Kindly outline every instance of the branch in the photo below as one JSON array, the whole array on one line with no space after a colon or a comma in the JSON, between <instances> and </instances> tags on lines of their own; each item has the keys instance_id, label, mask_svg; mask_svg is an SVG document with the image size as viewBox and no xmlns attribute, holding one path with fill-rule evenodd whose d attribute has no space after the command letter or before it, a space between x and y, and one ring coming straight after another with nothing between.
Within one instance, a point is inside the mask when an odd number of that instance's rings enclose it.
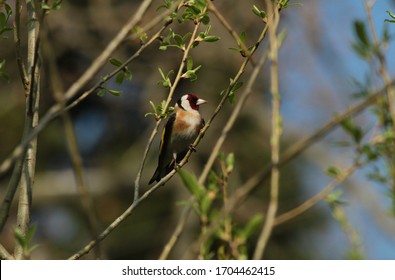
<instances>
[{"instance_id":1,"label":"branch","mask_svg":"<svg viewBox=\"0 0 395 280\"><path fill-rule=\"evenodd\" d=\"M15 3L15 15L13 24L14 28L14 40L16 55L16 60L18 68L22 82L25 92L28 92L29 83L29 79L27 74L25 65L22 60L21 50L20 37L20 15L22 8L21 3L20 5L20 0L16 0Z\"/></svg>"},{"instance_id":2,"label":"branch","mask_svg":"<svg viewBox=\"0 0 395 280\"><path fill-rule=\"evenodd\" d=\"M273 168L271 170L270 198L268 209L265 217L265 221L254 252L253 259L261 259L274 226L274 221L278 206L279 186L280 173L278 164L280 156L280 139L282 132L282 118L280 110L281 100L279 88L278 65L278 53L281 43L277 37L277 33L280 17L277 6L274 6L271 0L267 0L266 4L270 13L268 19L270 42L270 47L271 68L270 66L271 82L272 108L272 121L271 150L271 164Z\"/></svg>"},{"instance_id":3,"label":"branch","mask_svg":"<svg viewBox=\"0 0 395 280\"><path fill-rule=\"evenodd\" d=\"M27 67L29 83L28 93L26 97L25 120L23 140L27 138L30 132L38 124L38 112L40 93L40 66L38 62L39 46L39 35L40 25L37 19L37 15L35 9L35 5L33 1L26 1L29 25L28 23L28 44ZM19 200L17 218L17 227L20 229L23 236L27 236L29 230L31 217L32 189L34 180L37 148L37 139L32 139L27 147L22 164L22 170L19 182L20 193ZM21 244L17 243L15 247L14 254L16 259L22 259L29 258Z\"/></svg>"}]
</instances>

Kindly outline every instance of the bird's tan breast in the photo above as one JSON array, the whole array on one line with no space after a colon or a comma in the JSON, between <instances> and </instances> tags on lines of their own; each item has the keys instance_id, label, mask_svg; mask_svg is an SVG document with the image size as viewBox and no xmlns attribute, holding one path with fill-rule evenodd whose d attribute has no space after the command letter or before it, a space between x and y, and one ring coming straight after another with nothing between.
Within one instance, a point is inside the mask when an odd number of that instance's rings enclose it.
<instances>
[{"instance_id":1,"label":"bird's tan breast","mask_svg":"<svg viewBox=\"0 0 395 280\"><path fill-rule=\"evenodd\" d=\"M179 137L187 138L191 138L195 137L199 133L201 121L201 117L199 113L197 112L190 112L182 110L177 111L177 116L174 125L173 129L173 133L177 135Z\"/></svg>"}]
</instances>

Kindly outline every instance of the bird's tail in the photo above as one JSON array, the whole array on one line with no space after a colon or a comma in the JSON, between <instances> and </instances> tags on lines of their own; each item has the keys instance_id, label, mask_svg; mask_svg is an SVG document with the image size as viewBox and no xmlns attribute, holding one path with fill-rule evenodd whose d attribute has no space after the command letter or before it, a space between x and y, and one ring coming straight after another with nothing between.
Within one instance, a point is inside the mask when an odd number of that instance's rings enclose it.
<instances>
[{"instance_id":1,"label":"bird's tail","mask_svg":"<svg viewBox=\"0 0 395 280\"><path fill-rule=\"evenodd\" d=\"M149 184L151 184L155 181L157 181L158 182L161 178L159 172L160 174L159 169L159 165L156 169L156 170L153 175L149 182Z\"/></svg>"},{"instance_id":2,"label":"bird's tail","mask_svg":"<svg viewBox=\"0 0 395 280\"><path fill-rule=\"evenodd\" d=\"M154 181L159 182L160 180L174 169L174 159L172 162L167 165L167 166L163 168L163 167L158 166L149 182L149 184L152 184Z\"/></svg>"}]
</instances>

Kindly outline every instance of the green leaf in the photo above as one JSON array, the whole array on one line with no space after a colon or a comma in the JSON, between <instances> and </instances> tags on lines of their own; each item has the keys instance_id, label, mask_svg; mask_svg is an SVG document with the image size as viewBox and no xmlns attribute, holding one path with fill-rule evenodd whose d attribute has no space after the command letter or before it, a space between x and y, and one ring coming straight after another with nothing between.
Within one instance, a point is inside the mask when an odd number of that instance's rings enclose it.
<instances>
[{"instance_id":1,"label":"green leaf","mask_svg":"<svg viewBox=\"0 0 395 280\"><path fill-rule=\"evenodd\" d=\"M234 164L235 160L234 153L229 153L226 158L225 163L226 161L226 169L227 173L231 173L232 172L234 168Z\"/></svg>"},{"instance_id":2,"label":"green leaf","mask_svg":"<svg viewBox=\"0 0 395 280\"><path fill-rule=\"evenodd\" d=\"M379 155L371 145L364 145L361 150L362 152L367 158L370 161L376 160L379 156Z\"/></svg>"},{"instance_id":3,"label":"green leaf","mask_svg":"<svg viewBox=\"0 0 395 280\"><path fill-rule=\"evenodd\" d=\"M263 10L261 10L256 6L254 4L252 10L254 14L263 19L266 18L267 15L266 14Z\"/></svg>"},{"instance_id":4,"label":"green leaf","mask_svg":"<svg viewBox=\"0 0 395 280\"><path fill-rule=\"evenodd\" d=\"M29 228L29 229L26 236L26 240L28 245L29 245L35 233L37 228L37 224L32 224Z\"/></svg>"},{"instance_id":5,"label":"green leaf","mask_svg":"<svg viewBox=\"0 0 395 280\"><path fill-rule=\"evenodd\" d=\"M362 129L355 124L351 119L347 119L341 122L341 124L342 128L351 136L356 143L360 143L363 137L363 133Z\"/></svg>"},{"instance_id":6,"label":"green leaf","mask_svg":"<svg viewBox=\"0 0 395 280\"><path fill-rule=\"evenodd\" d=\"M328 175L332 177L338 177L341 173L340 169L339 168L334 166L330 166L327 170L326 172L327 174Z\"/></svg>"},{"instance_id":7,"label":"green leaf","mask_svg":"<svg viewBox=\"0 0 395 280\"><path fill-rule=\"evenodd\" d=\"M106 95L107 91L105 88L101 88L97 93L98 96L102 97Z\"/></svg>"},{"instance_id":8,"label":"green leaf","mask_svg":"<svg viewBox=\"0 0 395 280\"><path fill-rule=\"evenodd\" d=\"M182 169L178 169L177 171L181 178L184 184L191 193L192 194L200 201L205 194L205 188L200 184L198 182L197 178L192 174L187 171Z\"/></svg>"},{"instance_id":9,"label":"green leaf","mask_svg":"<svg viewBox=\"0 0 395 280\"><path fill-rule=\"evenodd\" d=\"M132 75L131 71L129 71L126 67L126 71L125 69L123 73L124 75L124 80L131 81L133 76Z\"/></svg>"},{"instance_id":10,"label":"green leaf","mask_svg":"<svg viewBox=\"0 0 395 280\"><path fill-rule=\"evenodd\" d=\"M119 60L115 58L110 58L109 61L111 64L117 67L120 67L123 63Z\"/></svg>"},{"instance_id":11,"label":"green leaf","mask_svg":"<svg viewBox=\"0 0 395 280\"><path fill-rule=\"evenodd\" d=\"M239 37L240 41L244 43L245 45L246 41L246 33L244 32L242 32Z\"/></svg>"},{"instance_id":12,"label":"green leaf","mask_svg":"<svg viewBox=\"0 0 395 280\"><path fill-rule=\"evenodd\" d=\"M122 85L122 84L124 80L124 72L119 72L116 76L115 80L118 85Z\"/></svg>"},{"instance_id":13,"label":"green leaf","mask_svg":"<svg viewBox=\"0 0 395 280\"><path fill-rule=\"evenodd\" d=\"M175 34L173 38L175 42L178 46L182 46L184 42L183 43L183 39L180 35L176 34Z\"/></svg>"},{"instance_id":14,"label":"green leaf","mask_svg":"<svg viewBox=\"0 0 395 280\"><path fill-rule=\"evenodd\" d=\"M371 45L370 42L370 40L366 31L366 27L364 23L364 22L358 20L354 22L354 30L359 41L363 46L367 47Z\"/></svg>"},{"instance_id":15,"label":"green leaf","mask_svg":"<svg viewBox=\"0 0 395 280\"><path fill-rule=\"evenodd\" d=\"M385 22L395 23L395 14L393 13L389 10L385 11L387 12L392 19L393 20L385 19Z\"/></svg>"},{"instance_id":16,"label":"green leaf","mask_svg":"<svg viewBox=\"0 0 395 280\"><path fill-rule=\"evenodd\" d=\"M263 221L263 215L259 214L256 214L250 219L245 227L240 232L240 237L244 238L242 239L247 239L253 235L254 233L258 231Z\"/></svg>"},{"instance_id":17,"label":"green leaf","mask_svg":"<svg viewBox=\"0 0 395 280\"><path fill-rule=\"evenodd\" d=\"M7 15L9 16L12 15L13 12L11 6L9 4L5 3L4 4L5 10Z\"/></svg>"},{"instance_id":18,"label":"green leaf","mask_svg":"<svg viewBox=\"0 0 395 280\"><path fill-rule=\"evenodd\" d=\"M193 68L193 60L191 56L188 56L187 61L187 70L192 70Z\"/></svg>"},{"instance_id":19,"label":"green leaf","mask_svg":"<svg viewBox=\"0 0 395 280\"><path fill-rule=\"evenodd\" d=\"M115 96L121 96L122 95L122 91L115 90L111 89L107 89L108 92Z\"/></svg>"},{"instance_id":20,"label":"green leaf","mask_svg":"<svg viewBox=\"0 0 395 280\"><path fill-rule=\"evenodd\" d=\"M201 21L204 25L208 25L210 23L210 19L208 15L206 14L202 17Z\"/></svg>"},{"instance_id":21,"label":"green leaf","mask_svg":"<svg viewBox=\"0 0 395 280\"><path fill-rule=\"evenodd\" d=\"M14 230L14 236L16 240L16 241L21 247L25 249L27 246L27 242L25 237L22 231L19 227L16 227Z\"/></svg>"},{"instance_id":22,"label":"green leaf","mask_svg":"<svg viewBox=\"0 0 395 280\"><path fill-rule=\"evenodd\" d=\"M159 80L158 82L159 86L160 84L164 87L167 88L171 87L171 82L169 76L175 71L171 70L167 73L167 75L164 74L161 68L158 68L158 70L160 73L162 80Z\"/></svg>"},{"instance_id":23,"label":"green leaf","mask_svg":"<svg viewBox=\"0 0 395 280\"><path fill-rule=\"evenodd\" d=\"M340 190L336 190L338 191L334 191L331 193L326 197L326 201L331 204L343 204L346 202L340 199L343 194L344 193Z\"/></svg>"},{"instance_id":24,"label":"green leaf","mask_svg":"<svg viewBox=\"0 0 395 280\"><path fill-rule=\"evenodd\" d=\"M206 42L215 42L221 39L219 38L221 37L215 36L205 36L203 40Z\"/></svg>"}]
</instances>

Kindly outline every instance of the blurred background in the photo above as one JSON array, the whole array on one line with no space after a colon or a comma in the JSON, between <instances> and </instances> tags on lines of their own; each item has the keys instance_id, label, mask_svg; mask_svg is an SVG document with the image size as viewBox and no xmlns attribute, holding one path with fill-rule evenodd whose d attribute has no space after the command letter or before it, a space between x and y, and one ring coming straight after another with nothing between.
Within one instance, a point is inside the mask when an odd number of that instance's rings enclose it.
<instances>
[{"instance_id":1,"label":"blurred background","mask_svg":"<svg viewBox=\"0 0 395 280\"><path fill-rule=\"evenodd\" d=\"M372 73L371 66L356 55L351 46L355 39L353 24L355 20L368 21L362 1L320 0L304 0L301 6L288 8L282 14L281 28L287 28L288 35L280 51L280 88L283 102L284 132L282 144L284 148L311 134L333 116L358 101L354 96L358 89L353 81L357 80L363 83ZM153 116L143 116L151 110L150 99L157 104L167 96L167 91L156 83L160 78L159 67L165 72L178 69L182 53L177 49L159 50L160 42L156 42L128 67L134 77L120 86L111 80L106 86L124 92L119 97L108 94L102 97L93 94L71 112L90 192L92 196L101 232L131 204L133 199L133 186L148 138L155 124ZM37 230L32 243L40 245L32 254L32 259L65 259L87 244L91 239L78 194L66 145L62 121L56 118L38 137L37 171L33 193L33 222L37 224ZM46 19L54 56L65 90L79 77L136 10L141 1L113 0L72 0L63 2L60 10L51 12ZM169 182L141 204L132 215L100 244L104 259L157 259L175 226L182 210L181 202L190 197L177 174ZM361 257L368 259L395 259L395 219L391 212L392 202L388 186L368 179L366 175L372 166L360 170L338 188L343 190L342 200L347 201L343 208L349 223L359 236ZM267 259L349 259L352 246L347 234L333 217L329 204L323 201L304 214L293 220L276 227L265 254ZM235 154L235 168L231 176L231 190L236 188L270 161L270 103L268 66L262 72L246 105L223 147L223 152ZM333 179L324 172L330 166L347 167L355 157L353 149L335 144L350 139L341 129L338 129L281 169L280 213L290 210L321 190ZM191 53L195 65L202 65L196 82L182 81L176 91L175 100L189 91L210 102L200 108L202 115L209 119L221 97L220 93L238 70L243 59L240 54L229 49L237 45L215 17L210 15L211 34L222 37L220 41L213 43L203 43ZM0 160L4 160L20 140L24 121L24 95L15 61L12 34L8 33L8 38L0 38L0 60L6 59L4 70L10 77L10 81L0 80ZM237 33L246 32L246 45L253 45L262 30L262 23L251 11L252 4L262 8L264 1L247 0L243 1L213 1ZM185 168L198 175L233 107L228 103L215 120ZM254 213L263 213L267 206L268 186L263 184L237 211L234 220L243 225ZM186 252L199 233L198 219L192 214L185 232L169 258L176 259L188 258ZM386 24L391 35L395 36L395 24L383 23L389 17L385 10L395 10L395 1L376 1L372 13L376 30L380 34ZM13 230L16 220L16 202L0 238L0 243L12 252L14 243ZM147 183L156 168L159 140L156 139L149 155L142 179L142 191L148 190ZM55 101L49 85L48 73L44 63L41 110L43 114ZM123 62L141 46L137 40L127 40L113 56ZM366 130L374 126L375 121L369 109L356 118ZM386 54L391 77L395 77L395 48L392 41ZM173 22L171 28L182 34L192 30L194 24ZM155 0L142 24L159 14L156 10L163 2ZM9 175L0 182L0 198L3 199L9 179ZM113 70L114 66L108 64L102 70L97 79ZM246 81L252 69L250 65L242 81ZM380 87L379 79L375 78L372 85ZM250 247L254 245L257 235L252 237ZM264 51L267 40L258 52ZM6 1L13 7L15 1Z\"/></svg>"}]
</instances>

